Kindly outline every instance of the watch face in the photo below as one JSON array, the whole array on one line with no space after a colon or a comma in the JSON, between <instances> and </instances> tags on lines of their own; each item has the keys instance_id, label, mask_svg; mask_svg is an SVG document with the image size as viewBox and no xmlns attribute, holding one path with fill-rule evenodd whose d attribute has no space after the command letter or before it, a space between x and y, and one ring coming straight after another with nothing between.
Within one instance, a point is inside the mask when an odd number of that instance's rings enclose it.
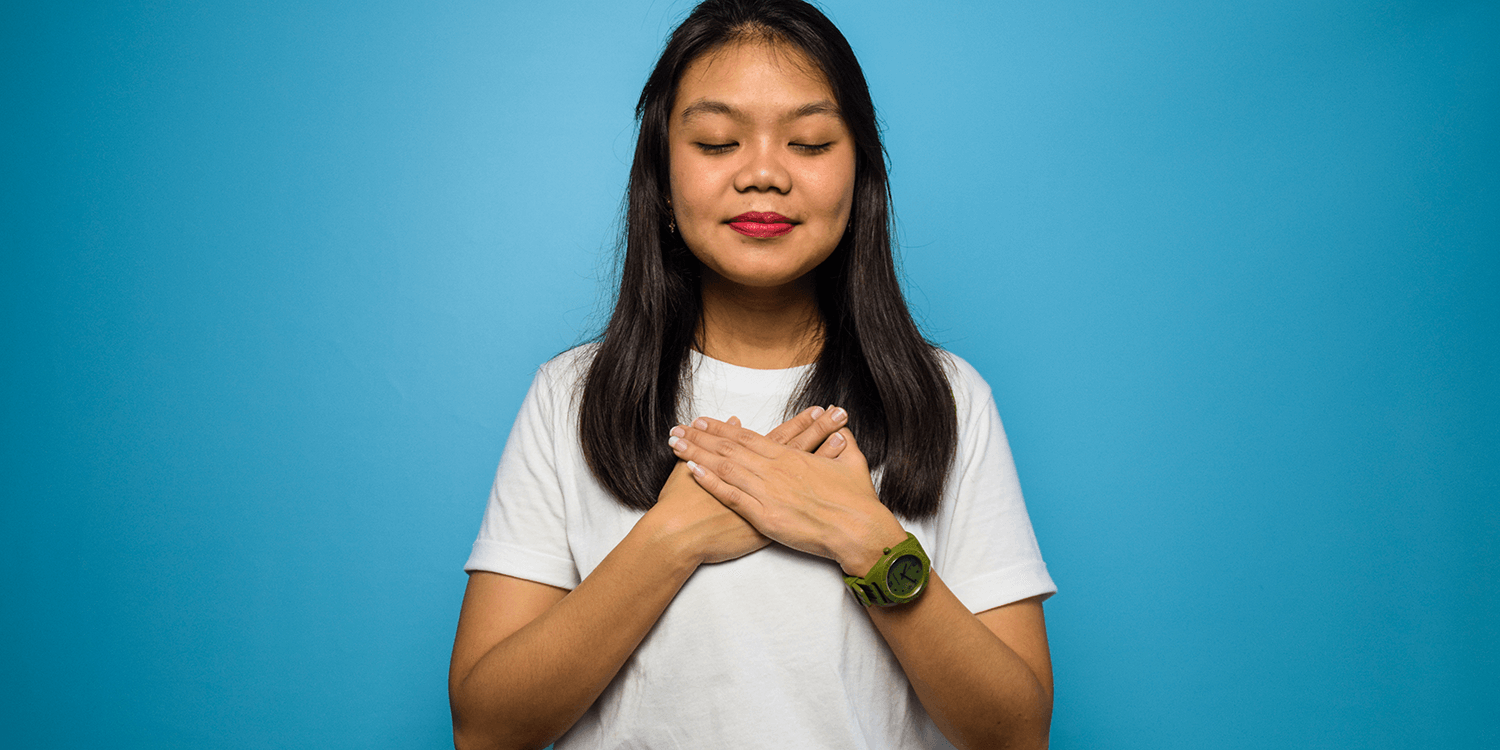
<instances>
[{"instance_id":1,"label":"watch face","mask_svg":"<svg viewBox=\"0 0 1500 750\"><path fill-rule=\"evenodd\" d=\"M897 597L906 597L916 593L923 581L923 566L921 560L914 555L902 555L891 563L887 571L886 582L888 590Z\"/></svg>"}]
</instances>

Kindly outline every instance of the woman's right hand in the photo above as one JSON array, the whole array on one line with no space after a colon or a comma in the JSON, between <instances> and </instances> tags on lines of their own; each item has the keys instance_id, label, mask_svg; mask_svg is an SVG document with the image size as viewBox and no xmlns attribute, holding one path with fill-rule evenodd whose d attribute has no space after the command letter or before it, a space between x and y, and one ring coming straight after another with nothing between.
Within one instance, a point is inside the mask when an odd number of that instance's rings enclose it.
<instances>
[{"instance_id":1,"label":"woman's right hand","mask_svg":"<svg viewBox=\"0 0 1500 750\"><path fill-rule=\"evenodd\" d=\"M648 518L655 517L661 525L661 531L679 542L688 559L698 564L715 563L735 559L766 546L770 541L740 516L720 503L716 498L698 486L685 462L678 461L659 494L657 503L647 514Z\"/></svg>"},{"instance_id":2,"label":"woman's right hand","mask_svg":"<svg viewBox=\"0 0 1500 750\"><path fill-rule=\"evenodd\" d=\"M700 564L723 562L749 554L769 544L770 540L701 487L683 461L678 461L659 494L657 503L648 513L659 518L665 532L683 541L686 553ZM811 407L769 432L767 437L781 444L828 458L836 458L846 444L843 440L830 442L826 439L845 425L828 416L822 407ZM728 421L738 426L739 420L732 416Z\"/></svg>"},{"instance_id":3,"label":"woman's right hand","mask_svg":"<svg viewBox=\"0 0 1500 750\"><path fill-rule=\"evenodd\" d=\"M573 591L505 575L477 572L470 578L458 627L450 671L450 696L457 747L545 746L566 732L601 694L652 627L699 563L734 559L766 546L770 541L699 486L683 462L677 465L662 489L657 504ZM820 409L809 409L767 435L784 445L834 458L843 445L829 446L825 440L839 428Z\"/></svg>"}]
</instances>

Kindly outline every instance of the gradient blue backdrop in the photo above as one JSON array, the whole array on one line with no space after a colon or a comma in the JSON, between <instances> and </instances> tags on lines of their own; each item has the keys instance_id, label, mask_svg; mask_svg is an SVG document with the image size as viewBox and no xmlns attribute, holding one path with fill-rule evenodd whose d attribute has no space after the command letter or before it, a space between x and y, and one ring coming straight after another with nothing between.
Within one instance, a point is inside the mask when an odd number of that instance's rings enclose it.
<instances>
[{"instance_id":1,"label":"gradient blue backdrop","mask_svg":"<svg viewBox=\"0 0 1500 750\"><path fill-rule=\"evenodd\" d=\"M13 748L439 748L449 744L444 677L466 557L510 422L535 366L597 326L633 135L630 109L666 31L690 6L677 3L14 3L0 34L0 220L4 424L0 743ZM1492 748L1497 741L1497 353L1500 349L1500 13L1495 2L1160 2L1065 0L1046 4L828 2L865 65L886 124L909 294L929 334L976 365L997 390L1044 553L1062 592L1047 605L1057 676L1054 748Z\"/></svg>"}]
</instances>

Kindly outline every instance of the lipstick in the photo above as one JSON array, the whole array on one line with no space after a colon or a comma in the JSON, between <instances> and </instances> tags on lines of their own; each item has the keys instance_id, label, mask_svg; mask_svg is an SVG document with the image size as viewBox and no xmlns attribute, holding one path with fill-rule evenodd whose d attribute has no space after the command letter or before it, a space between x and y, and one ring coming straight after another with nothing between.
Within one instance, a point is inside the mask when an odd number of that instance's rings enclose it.
<instances>
[{"instance_id":1,"label":"lipstick","mask_svg":"<svg viewBox=\"0 0 1500 750\"><path fill-rule=\"evenodd\" d=\"M782 236L791 231L795 225L787 218L775 212L745 212L729 220L729 226L736 231L744 235L756 238L772 238Z\"/></svg>"}]
</instances>

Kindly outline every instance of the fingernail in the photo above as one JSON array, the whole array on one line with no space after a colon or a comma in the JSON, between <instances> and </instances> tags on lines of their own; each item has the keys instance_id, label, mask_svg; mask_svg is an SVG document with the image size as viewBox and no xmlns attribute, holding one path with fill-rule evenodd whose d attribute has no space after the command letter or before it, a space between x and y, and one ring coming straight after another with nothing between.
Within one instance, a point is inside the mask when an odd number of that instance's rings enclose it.
<instances>
[{"instance_id":1,"label":"fingernail","mask_svg":"<svg viewBox=\"0 0 1500 750\"><path fill-rule=\"evenodd\" d=\"M689 461L687 463L688 468L697 476L701 476L704 474L704 470L698 465L695 462Z\"/></svg>"},{"instance_id":2,"label":"fingernail","mask_svg":"<svg viewBox=\"0 0 1500 750\"><path fill-rule=\"evenodd\" d=\"M698 430L702 431L706 431L708 428L708 424L706 420L701 417L693 422L693 427Z\"/></svg>"},{"instance_id":3,"label":"fingernail","mask_svg":"<svg viewBox=\"0 0 1500 750\"><path fill-rule=\"evenodd\" d=\"M671 448L676 449L681 442L680 438L676 436L671 436L673 437L669 437L668 443Z\"/></svg>"},{"instance_id":4,"label":"fingernail","mask_svg":"<svg viewBox=\"0 0 1500 750\"><path fill-rule=\"evenodd\" d=\"M677 437L685 437L685 430L680 426L675 426L670 430L670 435Z\"/></svg>"},{"instance_id":5,"label":"fingernail","mask_svg":"<svg viewBox=\"0 0 1500 750\"><path fill-rule=\"evenodd\" d=\"M844 443L844 437L839 433L835 433L828 438L828 442L832 444L837 445Z\"/></svg>"},{"instance_id":6,"label":"fingernail","mask_svg":"<svg viewBox=\"0 0 1500 750\"><path fill-rule=\"evenodd\" d=\"M823 408L819 406L813 406L811 412L811 414L814 419L820 418L826 412Z\"/></svg>"},{"instance_id":7,"label":"fingernail","mask_svg":"<svg viewBox=\"0 0 1500 750\"><path fill-rule=\"evenodd\" d=\"M833 407L830 413L831 419L836 423L844 421L847 417L847 413L840 407Z\"/></svg>"}]
</instances>

